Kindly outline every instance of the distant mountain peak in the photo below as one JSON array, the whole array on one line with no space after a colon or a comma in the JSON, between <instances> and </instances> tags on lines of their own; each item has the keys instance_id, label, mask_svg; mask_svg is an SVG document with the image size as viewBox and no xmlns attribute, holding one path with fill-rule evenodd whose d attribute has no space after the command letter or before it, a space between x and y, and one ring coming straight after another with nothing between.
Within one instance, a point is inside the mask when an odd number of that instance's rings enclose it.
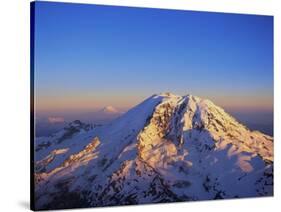
<instances>
[{"instance_id":1,"label":"distant mountain peak","mask_svg":"<svg viewBox=\"0 0 281 212\"><path fill-rule=\"evenodd\" d=\"M111 106L106 106L103 108L102 108L101 112L108 113L108 114L112 114L119 113L119 111L117 109L110 105Z\"/></svg>"}]
</instances>

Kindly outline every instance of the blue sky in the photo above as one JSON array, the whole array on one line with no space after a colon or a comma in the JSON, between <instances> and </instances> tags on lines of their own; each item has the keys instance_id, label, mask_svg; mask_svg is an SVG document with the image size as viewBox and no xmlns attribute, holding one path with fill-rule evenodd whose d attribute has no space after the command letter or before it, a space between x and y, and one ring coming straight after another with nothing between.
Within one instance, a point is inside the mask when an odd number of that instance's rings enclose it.
<instances>
[{"instance_id":1,"label":"blue sky","mask_svg":"<svg viewBox=\"0 0 281 212\"><path fill-rule=\"evenodd\" d=\"M168 91L181 95L189 93L208 98L225 107L244 109L272 109L273 97L273 17L268 16L245 15L169 10L87 5L88 4L73 4L37 2L35 18L35 84L37 105L39 109L81 109L85 110L110 104L117 107L130 107L152 94Z\"/></svg>"}]
</instances>

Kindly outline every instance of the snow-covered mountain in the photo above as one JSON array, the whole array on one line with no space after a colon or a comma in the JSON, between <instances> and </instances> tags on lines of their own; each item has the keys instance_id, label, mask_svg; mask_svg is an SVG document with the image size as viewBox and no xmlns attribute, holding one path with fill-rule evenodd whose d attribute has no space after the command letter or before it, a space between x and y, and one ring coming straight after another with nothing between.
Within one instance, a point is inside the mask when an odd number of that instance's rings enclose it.
<instances>
[{"instance_id":1,"label":"snow-covered mountain","mask_svg":"<svg viewBox=\"0 0 281 212\"><path fill-rule=\"evenodd\" d=\"M257 131L251 131L245 126L239 123L222 109L211 102L191 95L179 96L168 93L154 95L144 101L107 125L95 127L76 121L52 137L42 137L36 139L35 201L37 209L44 209L67 208L166 202L221 199L263 196L273 196L273 138Z\"/></svg>"},{"instance_id":2,"label":"snow-covered mountain","mask_svg":"<svg viewBox=\"0 0 281 212\"><path fill-rule=\"evenodd\" d=\"M99 111L105 113L109 114L113 114L120 113L117 109L112 106L107 106L101 109L103 110Z\"/></svg>"},{"instance_id":3,"label":"snow-covered mountain","mask_svg":"<svg viewBox=\"0 0 281 212\"><path fill-rule=\"evenodd\" d=\"M92 122L96 124L103 124L111 122L114 118L115 119L123 114L123 112L119 110L112 106L106 106L98 110L97 111L84 113L79 116L75 116L80 118L81 119L86 122Z\"/></svg>"}]
</instances>

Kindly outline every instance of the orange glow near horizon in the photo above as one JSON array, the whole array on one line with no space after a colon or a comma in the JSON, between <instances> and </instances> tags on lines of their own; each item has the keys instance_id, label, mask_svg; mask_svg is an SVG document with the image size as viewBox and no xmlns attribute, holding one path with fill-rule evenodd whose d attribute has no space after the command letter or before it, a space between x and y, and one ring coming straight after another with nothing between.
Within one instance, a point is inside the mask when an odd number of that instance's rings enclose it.
<instances>
[{"instance_id":1,"label":"orange glow near horizon","mask_svg":"<svg viewBox=\"0 0 281 212\"><path fill-rule=\"evenodd\" d=\"M227 110L240 111L273 111L273 98L265 96L258 96L260 97L254 96L230 96L226 97L213 97L212 100L215 104Z\"/></svg>"},{"instance_id":2,"label":"orange glow near horizon","mask_svg":"<svg viewBox=\"0 0 281 212\"><path fill-rule=\"evenodd\" d=\"M110 105L119 109L127 110L142 102L144 100L150 96L136 95L137 96L129 95L91 95L93 96L85 95L67 95L65 96L43 96L35 98L35 107L37 111L53 112L58 111L66 111L64 112L79 111L84 112L97 110L106 106ZM273 111L273 98L264 96L210 96L212 97L201 96L202 98L206 98L211 100L215 104L227 110L238 111Z\"/></svg>"},{"instance_id":3,"label":"orange glow near horizon","mask_svg":"<svg viewBox=\"0 0 281 212\"><path fill-rule=\"evenodd\" d=\"M43 97L35 99L35 106L37 111L83 111L83 112L87 111L91 111L99 109L109 105L118 108L125 109L129 109L145 99L135 97L127 96L115 96L94 96L90 97L86 96L81 96L51 97Z\"/></svg>"}]
</instances>

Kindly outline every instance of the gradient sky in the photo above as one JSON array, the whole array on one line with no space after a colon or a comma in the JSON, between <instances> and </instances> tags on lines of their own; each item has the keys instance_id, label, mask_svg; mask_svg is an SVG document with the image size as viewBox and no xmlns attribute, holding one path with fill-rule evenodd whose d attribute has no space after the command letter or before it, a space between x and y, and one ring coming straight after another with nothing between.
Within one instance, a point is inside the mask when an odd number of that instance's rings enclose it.
<instances>
[{"instance_id":1,"label":"gradient sky","mask_svg":"<svg viewBox=\"0 0 281 212\"><path fill-rule=\"evenodd\" d=\"M188 93L210 99L219 105L227 109L245 111L249 110L254 111L265 110L272 111L273 99L273 17L269 16L242 15L185 11L135 8L42 2L36 2L35 23L35 92L36 110L41 111L64 111L79 110L84 111L91 110L108 105L112 105L118 108L129 108L155 93L159 93L168 91L181 95Z\"/></svg>"}]
</instances>

